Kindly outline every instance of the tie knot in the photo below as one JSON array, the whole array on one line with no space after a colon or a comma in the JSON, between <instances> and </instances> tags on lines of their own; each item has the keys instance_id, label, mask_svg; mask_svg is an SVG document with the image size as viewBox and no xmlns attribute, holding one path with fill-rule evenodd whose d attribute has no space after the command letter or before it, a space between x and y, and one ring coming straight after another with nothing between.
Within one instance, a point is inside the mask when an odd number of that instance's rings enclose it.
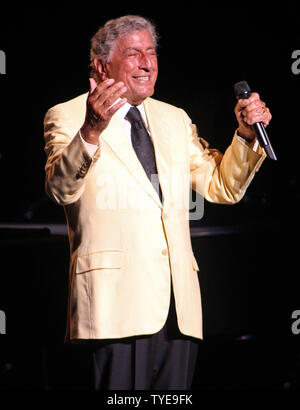
<instances>
[{"instance_id":1,"label":"tie knot","mask_svg":"<svg viewBox=\"0 0 300 410\"><path fill-rule=\"evenodd\" d=\"M126 117L131 123L136 122L144 124L143 123L143 122L140 111L139 112L138 108L133 106L133 107L130 108L126 115Z\"/></svg>"}]
</instances>

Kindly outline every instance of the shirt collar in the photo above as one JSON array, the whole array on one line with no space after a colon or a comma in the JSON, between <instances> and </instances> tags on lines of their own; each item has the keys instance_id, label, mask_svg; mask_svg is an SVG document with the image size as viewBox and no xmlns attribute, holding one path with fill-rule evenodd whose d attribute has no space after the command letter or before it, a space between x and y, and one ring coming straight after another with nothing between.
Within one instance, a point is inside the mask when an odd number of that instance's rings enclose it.
<instances>
[{"instance_id":1,"label":"shirt collar","mask_svg":"<svg viewBox=\"0 0 300 410\"><path fill-rule=\"evenodd\" d=\"M121 120L124 120L129 110L132 106L127 101L121 108L120 107L116 113ZM139 109L139 110L146 125L147 125L147 120L144 107L144 105L143 103L135 107Z\"/></svg>"}]
</instances>

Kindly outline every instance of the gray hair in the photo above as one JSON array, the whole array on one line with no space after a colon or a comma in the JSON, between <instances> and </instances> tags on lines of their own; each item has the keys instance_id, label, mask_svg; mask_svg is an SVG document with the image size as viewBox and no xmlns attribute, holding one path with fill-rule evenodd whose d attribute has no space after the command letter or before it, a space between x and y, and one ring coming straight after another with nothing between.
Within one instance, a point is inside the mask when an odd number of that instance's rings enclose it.
<instances>
[{"instance_id":1,"label":"gray hair","mask_svg":"<svg viewBox=\"0 0 300 410\"><path fill-rule=\"evenodd\" d=\"M151 36L155 48L157 47L158 35L154 24L144 17L133 15L127 15L119 18L110 20L94 34L91 40L90 57L91 76L97 80L98 78L98 74L93 64L94 58L101 57L105 63L109 62L112 50L117 40L122 36L138 30L147 30Z\"/></svg>"}]
</instances>

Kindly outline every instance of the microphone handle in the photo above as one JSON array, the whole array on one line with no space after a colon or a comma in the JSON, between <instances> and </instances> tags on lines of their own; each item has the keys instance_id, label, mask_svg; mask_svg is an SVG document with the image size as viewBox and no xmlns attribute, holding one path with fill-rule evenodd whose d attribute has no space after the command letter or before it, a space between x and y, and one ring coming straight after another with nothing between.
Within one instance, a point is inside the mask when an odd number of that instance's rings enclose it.
<instances>
[{"instance_id":1,"label":"microphone handle","mask_svg":"<svg viewBox=\"0 0 300 410\"><path fill-rule=\"evenodd\" d=\"M277 160L277 158L270 142L264 126L261 122L257 122L259 123L254 123L252 126L257 136L259 144L264 148L268 157L273 160Z\"/></svg>"}]
</instances>

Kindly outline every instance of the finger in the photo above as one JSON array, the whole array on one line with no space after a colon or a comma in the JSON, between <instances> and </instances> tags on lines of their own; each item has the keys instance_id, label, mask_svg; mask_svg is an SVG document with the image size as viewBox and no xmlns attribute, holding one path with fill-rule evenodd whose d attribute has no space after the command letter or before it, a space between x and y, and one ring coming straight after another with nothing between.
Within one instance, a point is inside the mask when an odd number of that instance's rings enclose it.
<instances>
[{"instance_id":1,"label":"finger","mask_svg":"<svg viewBox=\"0 0 300 410\"><path fill-rule=\"evenodd\" d=\"M271 121L272 117L272 116L268 108L266 108L265 118L262 121L265 127L268 126L270 121Z\"/></svg>"},{"instance_id":2,"label":"finger","mask_svg":"<svg viewBox=\"0 0 300 410\"><path fill-rule=\"evenodd\" d=\"M246 107L248 108L244 111L248 114L258 115L262 115L265 114L266 110L265 106L262 105L258 106L254 105L256 106Z\"/></svg>"},{"instance_id":3,"label":"finger","mask_svg":"<svg viewBox=\"0 0 300 410\"><path fill-rule=\"evenodd\" d=\"M262 122L265 124L269 124L270 120L271 120L271 116L270 114L265 112L264 114L260 113L261 114L255 113L253 113L249 115L246 115L242 116L243 121L247 124L250 125L252 125L257 122Z\"/></svg>"},{"instance_id":4,"label":"finger","mask_svg":"<svg viewBox=\"0 0 300 410\"><path fill-rule=\"evenodd\" d=\"M239 113L241 111L250 103L248 99L239 99L237 103L236 108Z\"/></svg>"},{"instance_id":5,"label":"finger","mask_svg":"<svg viewBox=\"0 0 300 410\"><path fill-rule=\"evenodd\" d=\"M102 93L97 100L97 106L99 106L103 105L106 107L110 107L116 99L126 92L127 88L125 87L123 82L119 82L105 89Z\"/></svg>"},{"instance_id":6,"label":"finger","mask_svg":"<svg viewBox=\"0 0 300 410\"><path fill-rule=\"evenodd\" d=\"M262 101L260 99L258 94L254 92L248 100L247 99L248 103L244 108L243 111L244 115L263 114L266 112L266 104Z\"/></svg>"},{"instance_id":7,"label":"finger","mask_svg":"<svg viewBox=\"0 0 300 410\"><path fill-rule=\"evenodd\" d=\"M103 107L108 110L126 93L127 89L127 88L125 85L114 92L113 94L106 98L104 102L103 103Z\"/></svg>"},{"instance_id":8,"label":"finger","mask_svg":"<svg viewBox=\"0 0 300 410\"><path fill-rule=\"evenodd\" d=\"M89 79L90 86L89 95L91 95L97 86L97 84L95 80L96 79L90 78Z\"/></svg>"},{"instance_id":9,"label":"finger","mask_svg":"<svg viewBox=\"0 0 300 410\"><path fill-rule=\"evenodd\" d=\"M269 108L267 107L265 103L261 102L259 105L255 104L255 103L250 105L243 110L241 114L244 116L261 115L271 115L270 112Z\"/></svg>"},{"instance_id":10,"label":"finger","mask_svg":"<svg viewBox=\"0 0 300 410\"><path fill-rule=\"evenodd\" d=\"M111 106L108 110L107 113L110 117L114 115L116 111L118 111L125 103L126 105L127 99L128 98L122 98L121 100L116 103Z\"/></svg>"},{"instance_id":11,"label":"finger","mask_svg":"<svg viewBox=\"0 0 300 410\"><path fill-rule=\"evenodd\" d=\"M98 84L97 85L95 89L93 91L91 95L93 100L96 100L101 97L101 96L105 90L111 86L115 81L114 79L110 78L111 79L106 79L106 80Z\"/></svg>"},{"instance_id":12,"label":"finger","mask_svg":"<svg viewBox=\"0 0 300 410\"><path fill-rule=\"evenodd\" d=\"M252 104L256 104L254 103L261 100L260 99L259 94L254 92L255 93L252 93L250 97L246 99L239 99L237 103L238 107L240 108L239 110L243 109L243 108L248 106Z\"/></svg>"},{"instance_id":13,"label":"finger","mask_svg":"<svg viewBox=\"0 0 300 410\"><path fill-rule=\"evenodd\" d=\"M252 103L258 100L260 100L260 97L258 93L255 92L254 91L248 99L249 102Z\"/></svg>"}]
</instances>

